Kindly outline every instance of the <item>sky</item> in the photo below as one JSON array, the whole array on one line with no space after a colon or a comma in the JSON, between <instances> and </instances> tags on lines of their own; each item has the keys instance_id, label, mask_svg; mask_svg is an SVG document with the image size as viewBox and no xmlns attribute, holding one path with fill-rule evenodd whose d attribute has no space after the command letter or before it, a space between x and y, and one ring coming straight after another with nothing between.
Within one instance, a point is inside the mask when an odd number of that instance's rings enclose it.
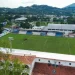
<instances>
[{"instance_id":1,"label":"sky","mask_svg":"<svg viewBox=\"0 0 75 75\"><path fill-rule=\"evenodd\" d=\"M34 5L32 4L42 5L46 5L60 8L64 7L70 4L75 3L75 0L0 0L0 7L7 7L12 8L16 8L20 6L25 6L23 7Z\"/></svg>"}]
</instances>

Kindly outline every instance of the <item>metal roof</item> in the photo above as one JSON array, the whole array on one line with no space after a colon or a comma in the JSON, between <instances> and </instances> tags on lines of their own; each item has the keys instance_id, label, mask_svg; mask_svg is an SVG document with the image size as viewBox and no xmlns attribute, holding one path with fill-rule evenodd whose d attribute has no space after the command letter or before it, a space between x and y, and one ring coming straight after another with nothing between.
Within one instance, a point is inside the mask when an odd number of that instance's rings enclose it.
<instances>
[{"instance_id":1,"label":"metal roof","mask_svg":"<svg viewBox=\"0 0 75 75\"><path fill-rule=\"evenodd\" d=\"M19 18L15 19L15 21L22 21L28 19L24 17Z\"/></svg>"},{"instance_id":2,"label":"metal roof","mask_svg":"<svg viewBox=\"0 0 75 75\"><path fill-rule=\"evenodd\" d=\"M75 24L47 24L49 25L45 27L44 30L52 29L56 29L65 30L75 30Z\"/></svg>"}]
</instances>

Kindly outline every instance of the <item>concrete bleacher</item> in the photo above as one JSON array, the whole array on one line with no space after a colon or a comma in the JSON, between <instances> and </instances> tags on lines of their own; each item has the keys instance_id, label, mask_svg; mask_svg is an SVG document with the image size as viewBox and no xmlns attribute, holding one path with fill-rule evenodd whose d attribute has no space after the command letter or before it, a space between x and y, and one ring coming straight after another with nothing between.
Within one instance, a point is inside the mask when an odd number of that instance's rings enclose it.
<instances>
[{"instance_id":1,"label":"concrete bleacher","mask_svg":"<svg viewBox=\"0 0 75 75\"><path fill-rule=\"evenodd\" d=\"M19 31L19 34L26 34L27 31Z\"/></svg>"},{"instance_id":2,"label":"concrete bleacher","mask_svg":"<svg viewBox=\"0 0 75 75\"><path fill-rule=\"evenodd\" d=\"M11 32L7 31L4 30L0 35L0 37L1 37L8 34L9 33Z\"/></svg>"},{"instance_id":3,"label":"concrete bleacher","mask_svg":"<svg viewBox=\"0 0 75 75\"><path fill-rule=\"evenodd\" d=\"M47 36L55 36L55 33L51 32L49 32L48 31Z\"/></svg>"},{"instance_id":4,"label":"concrete bleacher","mask_svg":"<svg viewBox=\"0 0 75 75\"><path fill-rule=\"evenodd\" d=\"M40 35L40 32L32 32L34 36L35 35Z\"/></svg>"},{"instance_id":5,"label":"concrete bleacher","mask_svg":"<svg viewBox=\"0 0 75 75\"><path fill-rule=\"evenodd\" d=\"M75 68L71 67L64 66L60 66L60 65L56 67L56 66L46 64L42 63L35 63L34 68L32 74L33 75L75 75Z\"/></svg>"}]
</instances>

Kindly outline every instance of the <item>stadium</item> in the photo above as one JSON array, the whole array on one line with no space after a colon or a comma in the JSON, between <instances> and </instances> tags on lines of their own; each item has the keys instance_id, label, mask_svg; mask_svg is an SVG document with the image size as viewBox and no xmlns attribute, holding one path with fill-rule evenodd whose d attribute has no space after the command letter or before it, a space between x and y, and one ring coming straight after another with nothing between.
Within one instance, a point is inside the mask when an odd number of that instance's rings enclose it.
<instances>
[{"instance_id":1,"label":"stadium","mask_svg":"<svg viewBox=\"0 0 75 75\"><path fill-rule=\"evenodd\" d=\"M0 75L75 75L75 0L56 0L56 2L55 2L52 0L5 0L0 0L0 39Z\"/></svg>"},{"instance_id":2,"label":"stadium","mask_svg":"<svg viewBox=\"0 0 75 75\"><path fill-rule=\"evenodd\" d=\"M38 26L40 27L36 26L32 27L32 29L20 29L19 34L26 34L35 35L48 36L55 36L68 37L75 37L75 34L72 33L75 31L75 25L73 24L48 24L48 26ZM13 32L15 32L14 30Z\"/></svg>"}]
</instances>

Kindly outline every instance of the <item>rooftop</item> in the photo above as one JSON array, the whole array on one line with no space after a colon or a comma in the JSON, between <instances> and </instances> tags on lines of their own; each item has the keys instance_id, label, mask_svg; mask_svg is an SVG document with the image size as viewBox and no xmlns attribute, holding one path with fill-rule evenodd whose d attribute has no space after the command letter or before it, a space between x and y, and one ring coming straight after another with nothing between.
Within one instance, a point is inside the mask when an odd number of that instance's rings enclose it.
<instances>
[{"instance_id":1,"label":"rooftop","mask_svg":"<svg viewBox=\"0 0 75 75\"><path fill-rule=\"evenodd\" d=\"M75 24L48 24L48 26L44 28L44 30L53 29L58 29L71 30L75 30Z\"/></svg>"},{"instance_id":2,"label":"rooftop","mask_svg":"<svg viewBox=\"0 0 75 75\"><path fill-rule=\"evenodd\" d=\"M12 53L10 54L17 55L25 56L23 55L31 56L35 56L41 58L54 59L56 60L67 61L75 62L75 55L69 55L63 54L53 53L43 52L37 51L25 50L17 49L13 49ZM1 48L1 51L5 52L7 51L3 48Z\"/></svg>"},{"instance_id":3,"label":"rooftop","mask_svg":"<svg viewBox=\"0 0 75 75\"><path fill-rule=\"evenodd\" d=\"M21 18L17 18L14 20L19 21L23 21L27 19L28 18L22 17Z\"/></svg>"}]
</instances>

